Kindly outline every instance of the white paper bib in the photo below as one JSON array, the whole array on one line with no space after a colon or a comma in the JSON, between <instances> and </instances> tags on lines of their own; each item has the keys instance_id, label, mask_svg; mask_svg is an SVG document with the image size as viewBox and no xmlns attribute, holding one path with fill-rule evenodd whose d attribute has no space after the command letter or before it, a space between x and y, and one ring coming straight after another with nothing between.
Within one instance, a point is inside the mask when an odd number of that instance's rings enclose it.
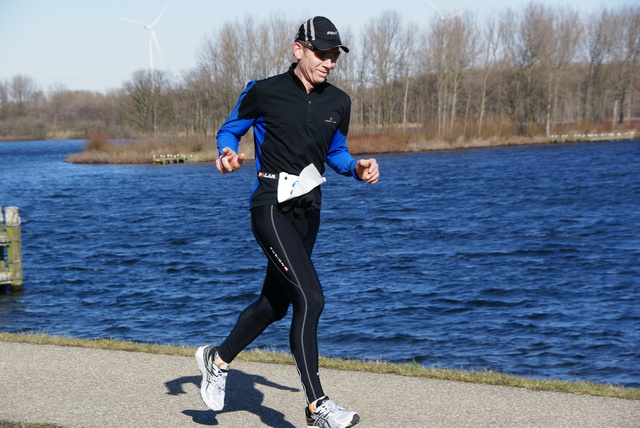
<instances>
[{"instance_id":1,"label":"white paper bib","mask_svg":"<svg viewBox=\"0 0 640 428\"><path fill-rule=\"evenodd\" d=\"M298 176L282 172L279 173L277 195L278 202L280 203L285 201L305 194L327 181L321 175L313 163L311 163L302 170Z\"/></svg>"}]
</instances>

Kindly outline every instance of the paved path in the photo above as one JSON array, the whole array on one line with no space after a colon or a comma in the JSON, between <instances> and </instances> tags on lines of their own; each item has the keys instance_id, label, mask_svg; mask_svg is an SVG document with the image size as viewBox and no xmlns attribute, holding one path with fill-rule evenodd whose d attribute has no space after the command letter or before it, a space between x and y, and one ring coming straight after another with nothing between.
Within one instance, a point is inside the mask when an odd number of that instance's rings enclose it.
<instances>
[{"instance_id":1,"label":"paved path","mask_svg":"<svg viewBox=\"0 0 640 428\"><path fill-rule=\"evenodd\" d=\"M0 342L0 420L29 423L53 423L65 427L255 427L304 427L304 399L294 366L235 362L228 377L227 404L222 412L215 413L204 406L199 395L200 374L193 358L55 346ZM456 427L539 427L611 428L640 427L640 401L534 391L514 388L376 374L320 370L326 393L340 405L358 412L362 419L357 428Z\"/></svg>"}]
</instances>

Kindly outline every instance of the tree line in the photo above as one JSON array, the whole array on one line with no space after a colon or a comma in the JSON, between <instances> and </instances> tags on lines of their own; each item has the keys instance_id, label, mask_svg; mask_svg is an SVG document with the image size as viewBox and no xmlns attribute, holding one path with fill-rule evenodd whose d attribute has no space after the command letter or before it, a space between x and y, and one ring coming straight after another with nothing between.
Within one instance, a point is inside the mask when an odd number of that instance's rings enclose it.
<instances>
[{"instance_id":1,"label":"tree line","mask_svg":"<svg viewBox=\"0 0 640 428\"><path fill-rule=\"evenodd\" d=\"M329 80L352 96L352 131L420 130L428 139L483 138L508 135L548 135L570 128L603 126L607 129L635 126L633 119L639 116L640 5L603 8L589 15L567 7L550 7L533 1L520 9L511 9L482 20L471 12L448 19L405 23L395 10L384 11L366 23L358 36L349 28L341 28L342 39L352 50L341 56ZM97 129L116 137L146 134L212 136L232 109L248 81L284 72L294 59L290 51L294 30L300 24L275 13L261 20L250 16L226 23L203 42L196 54L194 68L176 76L161 70L138 70L119 88L106 93L67 90L63 85L54 85L44 92L30 76L18 75L0 82L0 139L82 137Z\"/></svg>"}]
</instances>

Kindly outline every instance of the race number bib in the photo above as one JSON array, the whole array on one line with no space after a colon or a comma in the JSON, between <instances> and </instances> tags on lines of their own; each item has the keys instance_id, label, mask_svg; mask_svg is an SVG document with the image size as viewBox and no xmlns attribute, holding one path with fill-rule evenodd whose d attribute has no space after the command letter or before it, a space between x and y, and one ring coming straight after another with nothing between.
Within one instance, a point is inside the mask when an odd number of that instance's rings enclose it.
<instances>
[{"instance_id":1,"label":"race number bib","mask_svg":"<svg viewBox=\"0 0 640 428\"><path fill-rule=\"evenodd\" d=\"M294 175L282 172L279 173L278 178L277 198L279 203L283 202L296 197L301 196L309 192L326 181L321 175L314 164L310 164L301 171L299 176Z\"/></svg>"}]
</instances>

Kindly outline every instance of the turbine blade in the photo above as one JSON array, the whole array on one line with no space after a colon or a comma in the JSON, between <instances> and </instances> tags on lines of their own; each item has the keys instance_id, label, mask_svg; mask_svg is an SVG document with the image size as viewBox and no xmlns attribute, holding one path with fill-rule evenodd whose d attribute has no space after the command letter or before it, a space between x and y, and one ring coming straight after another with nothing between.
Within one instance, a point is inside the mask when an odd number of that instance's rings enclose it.
<instances>
[{"instance_id":1,"label":"turbine blade","mask_svg":"<svg viewBox=\"0 0 640 428\"><path fill-rule=\"evenodd\" d=\"M167 2L159 14L151 25L151 27L155 26L158 23L166 9L168 5L168 2Z\"/></svg>"},{"instance_id":2,"label":"turbine blade","mask_svg":"<svg viewBox=\"0 0 640 428\"><path fill-rule=\"evenodd\" d=\"M136 24L141 25L146 27L148 25L142 22L129 19L125 18L119 18L122 20L130 22Z\"/></svg>"},{"instance_id":3,"label":"turbine blade","mask_svg":"<svg viewBox=\"0 0 640 428\"><path fill-rule=\"evenodd\" d=\"M452 18L460 15L470 10L472 8L467 8L463 10L462 10L451 15L446 18Z\"/></svg>"},{"instance_id":4,"label":"turbine blade","mask_svg":"<svg viewBox=\"0 0 640 428\"><path fill-rule=\"evenodd\" d=\"M444 14L432 3L428 0L425 0L426 3L431 7L442 17L444 17Z\"/></svg>"},{"instance_id":5,"label":"turbine blade","mask_svg":"<svg viewBox=\"0 0 640 428\"><path fill-rule=\"evenodd\" d=\"M149 69L152 76L151 76L153 79L153 68L154 70L153 63L152 40L152 29L148 28L147 27L148 37L149 57L150 66Z\"/></svg>"},{"instance_id":6,"label":"turbine blade","mask_svg":"<svg viewBox=\"0 0 640 428\"><path fill-rule=\"evenodd\" d=\"M163 57L161 52L159 44L156 37L155 33L153 29L150 29L150 33L155 43L155 45L158 51L158 53L163 64L164 65Z\"/></svg>"}]
</instances>

